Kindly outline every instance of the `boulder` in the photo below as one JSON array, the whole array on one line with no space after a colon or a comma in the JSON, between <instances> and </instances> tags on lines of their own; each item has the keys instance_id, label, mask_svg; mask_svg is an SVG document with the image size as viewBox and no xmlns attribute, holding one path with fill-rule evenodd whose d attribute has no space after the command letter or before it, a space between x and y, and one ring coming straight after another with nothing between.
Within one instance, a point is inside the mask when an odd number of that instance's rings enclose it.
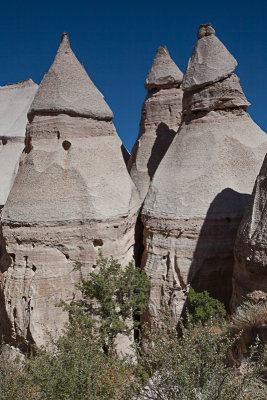
<instances>
[{"instance_id":1,"label":"boulder","mask_svg":"<svg viewBox=\"0 0 267 400\"><path fill-rule=\"evenodd\" d=\"M191 284L197 291L208 290L212 296L222 301L229 307L232 289L231 282L234 261L233 250L237 230L249 200L254 181L267 149L266 135L253 121L246 111L248 104L237 77L233 72L237 63L217 37L210 24L200 25L197 43L188 64L181 87L185 90L183 101L183 115L179 130L159 166L152 181L143 206L142 215L144 226L144 251L142 261L142 266L151 278L153 286L151 292L148 313L144 316L144 320L156 317L160 312L164 304L169 306L174 322L177 322L184 308L188 288Z\"/></svg>"}]
</instances>

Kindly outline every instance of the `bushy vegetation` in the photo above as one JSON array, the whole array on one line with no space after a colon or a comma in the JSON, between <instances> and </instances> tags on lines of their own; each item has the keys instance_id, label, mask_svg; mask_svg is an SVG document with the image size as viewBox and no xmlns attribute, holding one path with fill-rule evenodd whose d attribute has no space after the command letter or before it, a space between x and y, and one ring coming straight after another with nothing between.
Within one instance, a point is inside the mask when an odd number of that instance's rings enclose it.
<instances>
[{"instance_id":1,"label":"bushy vegetation","mask_svg":"<svg viewBox=\"0 0 267 400\"><path fill-rule=\"evenodd\" d=\"M60 338L56 340L51 339L49 350L37 349L35 355L18 361L11 360L2 355L0 362L0 400L143 400L148 399L161 400L263 400L267 397L263 374L266 351L256 336L251 342L244 362L236 361L233 351L242 334L242 323L234 332L221 323L225 312L221 303L212 300L207 293L198 294L191 290L189 294L192 316L180 323L179 335L173 326L167 311L163 319L143 328L143 342L133 347L133 356L123 356L118 352L116 341L118 334L132 337L133 330L138 328L138 320L131 317L140 315L146 309L150 287L149 281L145 274L130 264L123 270L116 260L100 257L97 266L97 272L91 274L88 280L82 279L80 287L82 296L81 300L71 304L62 303L63 307L69 311L70 318Z\"/></svg>"},{"instance_id":2,"label":"bushy vegetation","mask_svg":"<svg viewBox=\"0 0 267 400\"><path fill-rule=\"evenodd\" d=\"M198 293L191 287L188 293L188 299L190 307L190 313L191 319L193 323L208 323L212 322L215 323L219 323L226 315L226 311L224 306L221 302L216 299L212 298L207 291L205 291Z\"/></svg>"}]
</instances>

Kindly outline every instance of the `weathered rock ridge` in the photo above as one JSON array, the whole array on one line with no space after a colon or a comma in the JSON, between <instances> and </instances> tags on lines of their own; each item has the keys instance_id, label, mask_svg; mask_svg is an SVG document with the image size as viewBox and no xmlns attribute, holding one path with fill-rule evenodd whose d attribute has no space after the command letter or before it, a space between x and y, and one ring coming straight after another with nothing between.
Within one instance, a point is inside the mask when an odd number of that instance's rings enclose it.
<instances>
[{"instance_id":1,"label":"weathered rock ridge","mask_svg":"<svg viewBox=\"0 0 267 400\"><path fill-rule=\"evenodd\" d=\"M183 92L180 87L183 75L177 66L172 60L166 47L159 47L155 58L146 80L145 87L148 91L142 110L139 133L138 137L132 150L131 156L128 163L128 169L132 179L136 186L139 192L141 201L143 201L147 193L151 181L158 166L165 154L177 131L181 121L182 101Z\"/></svg>"},{"instance_id":2,"label":"weathered rock ridge","mask_svg":"<svg viewBox=\"0 0 267 400\"><path fill-rule=\"evenodd\" d=\"M245 110L249 104L244 95L238 79L233 73L237 63L217 37L211 24L200 25L197 43L188 64L181 87L185 90L183 101L183 116L180 128L158 168L153 179L143 206L142 217L144 225L144 249L142 266L151 278L153 284L148 312L145 318L149 319L158 315L164 304L168 305L172 313L174 322L177 322L185 303L187 286L190 284L198 290L209 290L210 294L228 304L231 296L231 280L234 261L233 250L237 229L247 205L254 181L267 149L265 133L255 124Z\"/></svg>"},{"instance_id":3,"label":"weathered rock ridge","mask_svg":"<svg viewBox=\"0 0 267 400\"><path fill-rule=\"evenodd\" d=\"M13 84L9 84L0 88L0 183L0 210L5 203L15 178L18 167L18 162L24 146L25 131L27 122L27 113L38 88L38 86L30 79Z\"/></svg>"},{"instance_id":4,"label":"weathered rock ridge","mask_svg":"<svg viewBox=\"0 0 267 400\"><path fill-rule=\"evenodd\" d=\"M139 202L138 193L128 174L121 151L121 144L112 121L112 114L101 93L97 90L71 50L67 35L63 34L61 43L53 64L41 83L35 98L30 109L26 135L26 148L20 160L20 166L14 184L2 213L2 227L6 249L2 249L1 267L2 294L6 319L6 330L15 344L24 347L30 343L45 344L47 331L55 332L61 328L67 317L61 308L55 306L61 299L69 301L76 297L75 284L79 282L81 275L87 276L95 267L95 263L100 248L104 256L113 256L124 264L132 259L134 239L134 228Z\"/></svg>"},{"instance_id":5,"label":"weathered rock ridge","mask_svg":"<svg viewBox=\"0 0 267 400\"><path fill-rule=\"evenodd\" d=\"M267 155L266 155L261 169L255 183L251 200L242 220L239 228L235 245L235 262L233 278L233 294L231 302L231 306L235 308L245 299L258 300L267 295Z\"/></svg>"}]
</instances>

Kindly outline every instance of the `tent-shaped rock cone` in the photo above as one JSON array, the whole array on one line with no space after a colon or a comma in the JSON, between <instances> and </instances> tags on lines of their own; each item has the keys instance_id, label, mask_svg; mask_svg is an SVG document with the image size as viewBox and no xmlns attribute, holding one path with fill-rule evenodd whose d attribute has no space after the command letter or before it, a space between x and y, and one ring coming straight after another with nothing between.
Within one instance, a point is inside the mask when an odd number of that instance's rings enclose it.
<instances>
[{"instance_id":1,"label":"tent-shaped rock cone","mask_svg":"<svg viewBox=\"0 0 267 400\"><path fill-rule=\"evenodd\" d=\"M266 155L261 169L255 183L251 199L248 207L245 213L239 228L235 245L235 262L233 278L233 294L231 302L231 306L234 310L245 298L255 301L259 301L263 298L267 298L267 155Z\"/></svg>"},{"instance_id":2,"label":"tent-shaped rock cone","mask_svg":"<svg viewBox=\"0 0 267 400\"><path fill-rule=\"evenodd\" d=\"M155 58L146 80L145 87L148 91L142 110L140 125L139 134L132 151L130 159L128 163L128 170L139 192L141 201L143 201L147 193L151 181L158 166L165 154L177 131L181 121L182 101L183 92L180 87L183 75L177 66L171 58L166 47L159 47Z\"/></svg>"},{"instance_id":3,"label":"tent-shaped rock cone","mask_svg":"<svg viewBox=\"0 0 267 400\"><path fill-rule=\"evenodd\" d=\"M9 84L0 88L0 183L0 210L4 205L14 181L17 172L19 159L24 147L25 132L27 121L27 113L38 88L38 86L30 79L13 84Z\"/></svg>"},{"instance_id":4,"label":"tent-shaped rock cone","mask_svg":"<svg viewBox=\"0 0 267 400\"><path fill-rule=\"evenodd\" d=\"M139 202L138 193L127 171L121 151L122 145L112 122L112 114L101 93L97 90L71 50L65 33L54 61L42 82L30 109L26 137L26 149L20 161L20 166L10 195L2 213L2 225L6 246L6 254L2 256L2 274L5 282L2 293L5 305L5 311L9 319L10 335L14 342L43 344L46 340L46 332L59 330L68 316L61 309L55 306L61 299L69 301L76 296L75 284L79 282L81 274L85 277L95 268L100 248L104 257L112 256L124 264L133 258L134 228Z\"/></svg>"},{"instance_id":5,"label":"tent-shaped rock cone","mask_svg":"<svg viewBox=\"0 0 267 400\"><path fill-rule=\"evenodd\" d=\"M160 312L163 304L169 304L175 323L183 310L189 283L199 291L208 290L211 295L223 301L228 307L232 289L231 280L234 261L233 250L236 232L248 202L256 176L267 149L266 134L257 126L246 112L246 108L249 104L244 95L238 79L233 73L236 62L216 36L211 24L200 25L197 43L188 64L181 86L184 90L182 122L178 132L158 168L151 184L143 206L142 217L145 235L145 248L142 261L142 266L151 278L153 286L151 293L148 313L144 318L153 318Z\"/></svg>"}]
</instances>

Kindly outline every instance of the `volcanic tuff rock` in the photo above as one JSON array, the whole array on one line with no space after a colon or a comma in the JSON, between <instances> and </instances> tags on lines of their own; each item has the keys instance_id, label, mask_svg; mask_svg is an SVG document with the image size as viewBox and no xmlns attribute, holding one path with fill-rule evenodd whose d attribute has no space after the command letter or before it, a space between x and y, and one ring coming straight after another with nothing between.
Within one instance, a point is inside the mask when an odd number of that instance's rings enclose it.
<instances>
[{"instance_id":1,"label":"volcanic tuff rock","mask_svg":"<svg viewBox=\"0 0 267 400\"><path fill-rule=\"evenodd\" d=\"M23 346L33 342L39 345L45 343L47 330L55 333L57 329L61 328L67 316L62 309L54 306L61 299L68 301L76 297L75 284L79 282L82 273L85 278L94 269L99 249L106 256L113 256L124 264L132 259L134 236L134 228L139 201L138 193L127 171L121 151L121 144L112 121L112 114L101 93L97 90L70 48L67 34L63 34L61 44L51 67L42 82L30 109L26 135L26 149L21 159L17 176L2 214L2 227L7 249L2 249L1 269L2 273L2 296L5 307L2 311L6 316L6 331L15 344Z\"/></svg>"},{"instance_id":2,"label":"volcanic tuff rock","mask_svg":"<svg viewBox=\"0 0 267 400\"><path fill-rule=\"evenodd\" d=\"M17 171L19 158L24 147L25 130L27 121L27 113L38 88L38 86L30 79L13 84L9 84L0 88L0 183L0 210L5 203L15 178Z\"/></svg>"},{"instance_id":3,"label":"volcanic tuff rock","mask_svg":"<svg viewBox=\"0 0 267 400\"><path fill-rule=\"evenodd\" d=\"M244 298L258 300L267 296L267 155L266 155L261 169L255 183L251 200L240 225L237 236L235 247L235 262L233 278L233 293L231 305L234 309Z\"/></svg>"},{"instance_id":4,"label":"volcanic tuff rock","mask_svg":"<svg viewBox=\"0 0 267 400\"><path fill-rule=\"evenodd\" d=\"M228 304L231 296L231 278L234 261L233 250L237 229L247 205L254 181L267 149L265 133L255 124L245 110L249 104L243 93L237 77L233 72L237 63L216 36L211 24L200 25L197 43L188 64L181 87L185 90L183 102L183 116L180 128L155 174L143 206L142 219L144 224L145 248L142 261L142 266L151 278L153 285L147 318L157 316L163 305L168 303L176 323L183 309L189 283L198 290L208 290L214 296Z\"/></svg>"},{"instance_id":5,"label":"volcanic tuff rock","mask_svg":"<svg viewBox=\"0 0 267 400\"><path fill-rule=\"evenodd\" d=\"M160 162L164 156L177 131L181 121L182 101L183 92L180 87L183 75L177 66L172 60L166 47L159 47L155 58L146 80L145 87L148 91L142 110L139 134L133 149L128 165L128 169L133 180L140 194L141 201L143 201L147 193L149 185Z\"/></svg>"}]
</instances>

